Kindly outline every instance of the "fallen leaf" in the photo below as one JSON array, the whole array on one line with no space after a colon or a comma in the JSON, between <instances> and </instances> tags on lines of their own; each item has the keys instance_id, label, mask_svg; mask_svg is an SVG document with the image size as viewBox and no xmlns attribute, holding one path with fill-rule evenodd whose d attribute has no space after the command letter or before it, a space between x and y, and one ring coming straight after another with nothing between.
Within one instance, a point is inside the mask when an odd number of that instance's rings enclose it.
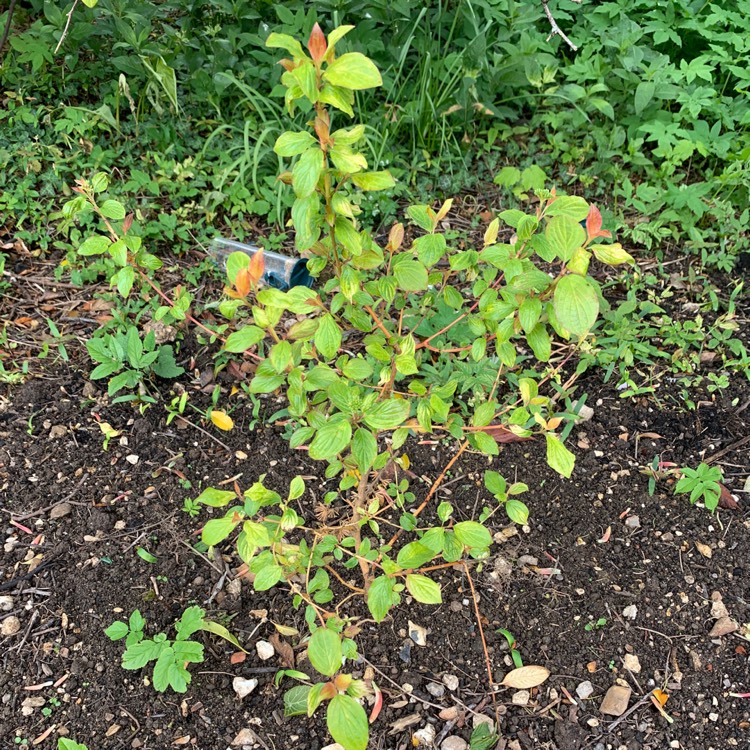
<instances>
[{"instance_id":1,"label":"fallen leaf","mask_svg":"<svg viewBox=\"0 0 750 750\"><path fill-rule=\"evenodd\" d=\"M389 735L397 734L409 727L422 721L422 715L419 713L415 713L401 718L395 721L390 725L391 729Z\"/></svg>"},{"instance_id":2,"label":"fallen leaf","mask_svg":"<svg viewBox=\"0 0 750 750\"><path fill-rule=\"evenodd\" d=\"M609 541L611 534L611 526L608 526L606 530L602 536L599 540L596 540L600 543L606 543Z\"/></svg>"},{"instance_id":3,"label":"fallen leaf","mask_svg":"<svg viewBox=\"0 0 750 750\"><path fill-rule=\"evenodd\" d=\"M383 694L373 681L373 687L375 691L375 699L374 703L369 719L370 724L374 723L378 717L382 709L383 703Z\"/></svg>"},{"instance_id":4,"label":"fallen leaf","mask_svg":"<svg viewBox=\"0 0 750 750\"><path fill-rule=\"evenodd\" d=\"M278 633L274 633L269 637L269 641L279 656L283 667L290 669L294 669L295 665L294 651L290 644L283 640L281 638Z\"/></svg>"},{"instance_id":5,"label":"fallen leaf","mask_svg":"<svg viewBox=\"0 0 750 750\"><path fill-rule=\"evenodd\" d=\"M484 432L493 438L497 443L501 444L522 441L532 440L533 438L529 436L520 436L505 427L501 425L488 425L481 427L466 427L464 431L473 431Z\"/></svg>"},{"instance_id":6,"label":"fallen leaf","mask_svg":"<svg viewBox=\"0 0 750 750\"><path fill-rule=\"evenodd\" d=\"M545 667L536 665L529 665L512 670L506 675L501 684L507 687L518 689L527 689L535 687L546 681L551 672Z\"/></svg>"},{"instance_id":7,"label":"fallen leaf","mask_svg":"<svg viewBox=\"0 0 750 750\"><path fill-rule=\"evenodd\" d=\"M718 506L724 509L739 510L740 506L736 499L724 485L720 483L721 491Z\"/></svg>"},{"instance_id":8,"label":"fallen leaf","mask_svg":"<svg viewBox=\"0 0 750 750\"><path fill-rule=\"evenodd\" d=\"M223 411L219 410L212 410L209 415L212 423L218 428L224 431L230 431L234 425L232 418Z\"/></svg>"},{"instance_id":9,"label":"fallen leaf","mask_svg":"<svg viewBox=\"0 0 750 750\"><path fill-rule=\"evenodd\" d=\"M657 688L652 691L652 694L657 701L658 701L661 706L664 706L667 702L669 695L665 692Z\"/></svg>"},{"instance_id":10,"label":"fallen leaf","mask_svg":"<svg viewBox=\"0 0 750 750\"><path fill-rule=\"evenodd\" d=\"M299 634L299 631L295 628L288 626L276 623L272 621L272 623L278 632L283 636L295 636Z\"/></svg>"}]
</instances>

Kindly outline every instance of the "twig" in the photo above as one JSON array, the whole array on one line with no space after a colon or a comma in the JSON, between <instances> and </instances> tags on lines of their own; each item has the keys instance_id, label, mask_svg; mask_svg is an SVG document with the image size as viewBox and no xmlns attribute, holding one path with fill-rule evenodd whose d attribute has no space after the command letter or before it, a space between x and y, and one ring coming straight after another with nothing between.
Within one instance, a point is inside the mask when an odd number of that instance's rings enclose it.
<instances>
[{"instance_id":1,"label":"twig","mask_svg":"<svg viewBox=\"0 0 750 750\"><path fill-rule=\"evenodd\" d=\"M543 8L551 27L551 32L548 38L548 40L556 35L560 37L573 51L577 51L578 47L572 42L560 28L554 18L548 6L547 0L542 0L542 4ZM572 0L575 2L579 2L582 0Z\"/></svg>"},{"instance_id":2,"label":"twig","mask_svg":"<svg viewBox=\"0 0 750 750\"><path fill-rule=\"evenodd\" d=\"M72 17L78 3L78 0L74 0L73 5L70 10L67 14L67 20L61 37L54 51L54 54L57 54L63 42L67 36Z\"/></svg>"},{"instance_id":3,"label":"twig","mask_svg":"<svg viewBox=\"0 0 750 750\"><path fill-rule=\"evenodd\" d=\"M651 698L652 693L650 692L645 695L630 708L618 718L608 725L606 732L611 733L617 726L639 708L647 703L649 703Z\"/></svg>"},{"instance_id":4,"label":"twig","mask_svg":"<svg viewBox=\"0 0 750 750\"><path fill-rule=\"evenodd\" d=\"M9 35L12 22L13 15L16 3L16 0L10 0L10 4L8 10L8 17L7 17L2 39L0 39L0 52L1 54Z\"/></svg>"},{"instance_id":5,"label":"twig","mask_svg":"<svg viewBox=\"0 0 750 750\"><path fill-rule=\"evenodd\" d=\"M492 668L483 628L481 621L481 615L478 606L474 584L469 572L468 564L463 565L471 590L478 627L481 639L489 682L488 686L494 703L495 701L494 680L492 672Z\"/></svg>"}]
</instances>

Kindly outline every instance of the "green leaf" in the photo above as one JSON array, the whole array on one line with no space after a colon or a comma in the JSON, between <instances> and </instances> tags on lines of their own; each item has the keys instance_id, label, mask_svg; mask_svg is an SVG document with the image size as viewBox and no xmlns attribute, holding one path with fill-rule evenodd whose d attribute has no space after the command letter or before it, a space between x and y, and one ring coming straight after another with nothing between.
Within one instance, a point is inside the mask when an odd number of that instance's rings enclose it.
<instances>
[{"instance_id":1,"label":"green leaf","mask_svg":"<svg viewBox=\"0 0 750 750\"><path fill-rule=\"evenodd\" d=\"M127 298L132 288L135 278L135 271L130 265L123 268L110 279L110 283L115 284L119 293L123 298Z\"/></svg>"},{"instance_id":2,"label":"green leaf","mask_svg":"<svg viewBox=\"0 0 750 750\"><path fill-rule=\"evenodd\" d=\"M492 542L492 538L486 527L479 523L474 521L465 521L456 524L453 529L456 536L461 543L467 547L471 548L480 549L489 548Z\"/></svg>"},{"instance_id":3,"label":"green leaf","mask_svg":"<svg viewBox=\"0 0 750 750\"><path fill-rule=\"evenodd\" d=\"M284 707L284 715L287 717L305 714L307 713L308 695L311 689L308 685L297 685L285 692L283 697Z\"/></svg>"},{"instance_id":4,"label":"green leaf","mask_svg":"<svg viewBox=\"0 0 750 750\"><path fill-rule=\"evenodd\" d=\"M634 103L635 114L640 115L642 111L646 108L651 101L656 90L656 81L642 81L637 87L635 92Z\"/></svg>"},{"instance_id":5,"label":"green leaf","mask_svg":"<svg viewBox=\"0 0 750 750\"><path fill-rule=\"evenodd\" d=\"M195 500L195 501L211 507L224 507L236 497L235 493L231 491L224 491L208 487Z\"/></svg>"},{"instance_id":6,"label":"green leaf","mask_svg":"<svg viewBox=\"0 0 750 750\"><path fill-rule=\"evenodd\" d=\"M376 577L372 582L368 591L367 598L367 605L375 621L379 623L384 619L392 607L400 603L400 595L394 591L395 580L388 576L382 575Z\"/></svg>"},{"instance_id":7,"label":"green leaf","mask_svg":"<svg viewBox=\"0 0 750 750\"><path fill-rule=\"evenodd\" d=\"M377 171L360 173L352 175L351 180L356 186L365 191L380 191L389 189L395 186L395 180L387 169L382 171Z\"/></svg>"},{"instance_id":8,"label":"green leaf","mask_svg":"<svg viewBox=\"0 0 750 750\"><path fill-rule=\"evenodd\" d=\"M86 745L76 742L68 738L62 737L58 738L57 750L87 750ZM94 3L95 4L98 0L93 0ZM92 0L89 0L90 3Z\"/></svg>"},{"instance_id":9,"label":"green leaf","mask_svg":"<svg viewBox=\"0 0 750 750\"><path fill-rule=\"evenodd\" d=\"M228 629L219 623L209 620L203 620L200 629L206 632L214 634L230 643L237 648L245 653L249 653L240 643L234 635L232 635Z\"/></svg>"},{"instance_id":10,"label":"green leaf","mask_svg":"<svg viewBox=\"0 0 750 750\"><path fill-rule=\"evenodd\" d=\"M119 640L127 636L130 630L127 623L120 621L115 621L104 631L108 638L114 641Z\"/></svg>"},{"instance_id":11,"label":"green leaf","mask_svg":"<svg viewBox=\"0 0 750 750\"><path fill-rule=\"evenodd\" d=\"M444 256L446 249L446 240L444 234L427 234L415 239L414 244L419 260L428 268L436 264Z\"/></svg>"},{"instance_id":12,"label":"green leaf","mask_svg":"<svg viewBox=\"0 0 750 750\"><path fill-rule=\"evenodd\" d=\"M367 473L372 466L377 455L377 441L374 435L368 430L362 428L358 428L355 433L351 448L353 457L357 463L357 467L362 474Z\"/></svg>"},{"instance_id":13,"label":"green leaf","mask_svg":"<svg viewBox=\"0 0 750 750\"><path fill-rule=\"evenodd\" d=\"M106 253L112 243L109 238L101 235L95 235L88 238L78 247L78 255L88 256Z\"/></svg>"},{"instance_id":14,"label":"green leaf","mask_svg":"<svg viewBox=\"0 0 750 750\"><path fill-rule=\"evenodd\" d=\"M505 502L505 510L508 517L511 521L520 525L526 525L528 521L529 513L528 507L521 501L512 499Z\"/></svg>"},{"instance_id":15,"label":"green leaf","mask_svg":"<svg viewBox=\"0 0 750 750\"><path fill-rule=\"evenodd\" d=\"M301 476L296 476L290 481L290 486L288 498L291 501L297 499L303 495L305 491L305 485L304 481Z\"/></svg>"},{"instance_id":16,"label":"green leaf","mask_svg":"<svg viewBox=\"0 0 750 750\"><path fill-rule=\"evenodd\" d=\"M152 640L144 640L128 646L123 655L121 665L124 669L131 670L135 670L140 669L150 662L158 658L163 647L163 643L158 643Z\"/></svg>"},{"instance_id":17,"label":"green leaf","mask_svg":"<svg viewBox=\"0 0 750 750\"><path fill-rule=\"evenodd\" d=\"M343 146L335 146L331 148L329 153L335 167L341 172L347 174L355 174L367 168L367 161L363 154L356 152L349 147Z\"/></svg>"},{"instance_id":18,"label":"green leaf","mask_svg":"<svg viewBox=\"0 0 750 750\"><path fill-rule=\"evenodd\" d=\"M406 212L410 219L416 223L421 228L428 232L433 232L436 222L436 217L433 210L428 206L423 204L413 205L408 207Z\"/></svg>"},{"instance_id":19,"label":"green leaf","mask_svg":"<svg viewBox=\"0 0 750 750\"><path fill-rule=\"evenodd\" d=\"M191 678L189 672L176 661L176 656L172 647L163 648L154 666L152 687L158 692L162 692L166 691L167 687L171 687L175 692L182 693L186 692L188 684Z\"/></svg>"},{"instance_id":20,"label":"green leaf","mask_svg":"<svg viewBox=\"0 0 750 750\"><path fill-rule=\"evenodd\" d=\"M126 212L124 206L118 201L109 199L103 202L100 207L100 210L103 216L110 219L117 220L121 220L125 218Z\"/></svg>"},{"instance_id":21,"label":"green leaf","mask_svg":"<svg viewBox=\"0 0 750 750\"><path fill-rule=\"evenodd\" d=\"M295 193L298 198L305 198L309 196L314 192L323 169L324 160L322 150L318 147L313 147L304 152L294 166L292 170L292 185Z\"/></svg>"},{"instance_id":22,"label":"green leaf","mask_svg":"<svg viewBox=\"0 0 750 750\"><path fill-rule=\"evenodd\" d=\"M265 333L260 327L253 325L247 325L240 329L231 333L227 338L224 347L225 351L236 353L242 353L258 343L264 338Z\"/></svg>"},{"instance_id":23,"label":"green leaf","mask_svg":"<svg viewBox=\"0 0 750 750\"><path fill-rule=\"evenodd\" d=\"M352 434L352 429L350 423L344 419L337 419L333 418L319 429L310 444L308 454L313 460L326 460L333 459L349 445Z\"/></svg>"},{"instance_id":24,"label":"green leaf","mask_svg":"<svg viewBox=\"0 0 750 750\"><path fill-rule=\"evenodd\" d=\"M342 55L332 62L323 73L323 78L333 85L352 90L359 90L382 86L382 78L375 64L361 53L354 52Z\"/></svg>"},{"instance_id":25,"label":"green leaf","mask_svg":"<svg viewBox=\"0 0 750 750\"><path fill-rule=\"evenodd\" d=\"M549 205L544 214L549 217L556 217L563 216L577 223L587 218L589 211L589 206L586 200L579 196L559 196Z\"/></svg>"},{"instance_id":26,"label":"green leaf","mask_svg":"<svg viewBox=\"0 0 750 750\"><path fill-rule=\"evenodd\" d=\"M622 247L619 243L614 243L610 245L594 245L590 248L598 260L609 265L631 264L635 264L634 258L626 251Z\"/></svg>"},{"instance_id":27,"label":"green leaf","mask_svg":"<svg viewBox=\"0 0 750 750\"><path fill-rule=\"evenodd\" d=\"M575 461L575 455L566 448L557 436L549 433L545 433L547 449L547 462L549 466L562 475L567 478L571 476Z\"/></svg>"},{"instance_id":28,"label":"green leaf","mask_svg":"<svg viewBox=\"0 0 750 750\"><path fill-rule=\"evenodd\" d=\"M551 355L551 339L544 323L538 323L526 336L527 342L531 348L536 358L540 361L547 362Z\"/></svg>"},{"instance_id":29,"label":"green leaf","mask_svg":"<svg viewBox=\"0 0 750 750\"><path fill-rule=\"evenodd\" d=\"M438 553L434 550L419 541L414 541L405 545L399 552L397 556L397 564L403 569L417 569L433 559Z\"/></svg>"},{"instance_id":30,"label":"green leaf","mask_svg":"<svg viewBox=\"0 0 750 750\"><path fill-rule=\"evenodd\" d=\"M499 448L497 442L489 435L485 432L478 431L471 433L471 438L477 448L487 455L494 456L499 454Z\"/></svg>"},{"instance_id":31,"label":"green leaf","mask_svg":"<svg viewBox=\"0 0 750 750\"><path fill-rule=\"evenodd\" d=\"M527 334L535 327L541 316L542 310L542 303L537 297L527 297L521 304L518 311L520 325Z\"/></svg>"},{"instance_id":32,"label":"green leaf","mask_svg":"<svg viewBox=\"0 0 750 750\"><path fill-rule=\"evenodd\" d=\"M499 497L506 495L507 483L504 477L496 471L488 470L484 474L484 482L486 487L494 496Z\"/></svg>"},{"instance_id":33,"label":"green leaf","mask_svg":"<svg viewBox=\"0 0 750 750\"><path fill-rule=\"evenodd\" d=\"M275 32L268 35L265 43L266 47L273 48L282 48L289 52L296 59L307 57L306 56L300 42L290 35L275 33Z\"/></svg>"},{"instance_id":34,"label":"green leaf","mask_svg":"<svg viewBox=\"0 0 750 750\"><path fill-rule=\"evenodd\" d=\"M256 573L253 583L253 587L255 591L265 591L270 589L283 579L283 570L279 565L273 564L268 564Z\"/></svg>"},{"instance_id":35,"label":"green leaf","mask_svg":"<svg viewBox=\"0 0 750 750\"><path fill-rule=\"evenodd\" d=\"M332 676L342 668L342 655L341 636L326 627L319 627L311 636L308 646L308 657L313 667L320 673L327 676Z\"/></svg>"},{"instance_id":36,"label":"green leaf","mask_svg":"<svg viewBox=\"0 0 750 750\"><path fill-rule=\"evenodd\" d=\"M425 604L438 604L442 603L442 598L440 586L427 576L415 574L410 574L406 576L406 585L407 589L416 600Z\"/></svg>"},{"instance_id":37,"label":"green leaf","mask_svg":"<svg viewBox=\"0 0 750 750\"><path fill-rule=\"evenodd\" d=\"M219 543L228 537L239 523L239 519L234 521L234 512L224 517L210 520L204 525L201 538L204 544L208 546L212 546Z\"/></svg>"},{"instance_id":38,"label":"green leaf","mask_svg":"<svg viewBox=\"0 0 750 750\"><path fill-rule=\"evenodd\" d=\"M560 325L574 335L583 337L589 331L596 321L599 311L599 301L596 291L586 278L573 274L569 274L558 280L554 294L553 302L556 318Z\"/></svg>"},{"instance_id":39,"label":"green leaf","mask_svg":"<svg viewBox=\"0 0 750 750\"><path fill-rule=\"evenodd\" d=\"M562 261L567 262L572 257L574 252L586 242L586 232L579 223L566 216L562 215L554 218L549 222L545 230L545 236L551 247Z\"/></svg>"},{"instance_id":40,"label":"green leaf","mask_svg":"<svg viewBox=\"0 0 750 750\"><path fill-rule=\"evenodd\" d=\"M320 228L318 223L320 207L320 199L316 192L304 198L299 198L293 203L291 215L295 231L295 246L301 252L310 248L318 238L320 233Z\"/></svg>"},{"instance_id":41,"label":"green leaf","mask_svg":"<svg viewBox=\"0 0 750 750\"><path fill-rule=\"evenodd\" d=\"M274 146L274 150L276 154L282 157L292 157L303 153L318 143L309 132L300 131L298 132L286 132L279 136Z\"/></svg>"},{"instance_id":42,"label":"green leaf","mask_svg":"<svg viewBox=\"0 0 750 750\"><path fill-rule=\"evenodd\" d=\"M334 740L343 746L345 750L366 750L369 738L369 729L367 716L364 709L358 702L348 695L337 694L330 702L327 709L327 727Z\"/></svg>"},{"instance_id":43,"label":"green leaf","mask_svg":"<svg viewBox=\"0 0 750 750\"><path fill-rule=\"evenodd\" d=\"M142 547L140 546L136 548L136 554L142 559L148 563L153 564L157 563L157 558L152 554Z\"/></svg>"},{"instance_id":44,"label":"green leaf","mask_svg":"<svg viewBox=\"0 0 750 750\"><path fill-rule=\"evenodd\" d=\"M314 337L314 341L316 348L325 360L330 360L336 356L341 346L342 338L341 330L334 318L329 312L320 317L319 325Z\"/></svg>"},{"instance_id":45,"label":"green leaf","mask_svg":"<svg viewBox=\"0 0 750 750\"><path fill-rule=\"evenodd\" d=\"M394 261L393 268L393 273L400 288L406 291L422 291L427 288L428 280L428 275L425 266L420 261L407 259L403 256L397 256L398 262Z\"/></svg>"},{"instance_id":46,"label":"green leaf","mask_svg":"<svg viewBox=\"0 0 750 750\"><path fill-rule=\"evenodd\" d=\"M373 406L368 408L364 415L364 421L368 426L374 430L388 430L395 429L401 426L408 417L410 412L410 404L408 400L392 398L378 402Z\"/></svg>"}]
</instances>

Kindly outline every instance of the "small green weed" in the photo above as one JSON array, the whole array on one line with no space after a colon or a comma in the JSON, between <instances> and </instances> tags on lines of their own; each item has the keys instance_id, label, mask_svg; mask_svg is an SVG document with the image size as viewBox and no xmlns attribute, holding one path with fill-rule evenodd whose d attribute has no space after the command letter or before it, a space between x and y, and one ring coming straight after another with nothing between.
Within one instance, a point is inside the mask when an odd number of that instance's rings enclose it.
<instances>
[{"instance_id":1,"label":"small green weed","mask_svg":"<svg viewBox=\"0 0 750 750\"><path fill-rule=\"evenodd\" d=\"M691 505L703 499L705 507L712 512L716 510L721 494L721 488L722 472L720 468L702 463L696 468L684 467L675 471L681 475L675 487L675 494L688 494Z\"/></svg>"}]
</instances>

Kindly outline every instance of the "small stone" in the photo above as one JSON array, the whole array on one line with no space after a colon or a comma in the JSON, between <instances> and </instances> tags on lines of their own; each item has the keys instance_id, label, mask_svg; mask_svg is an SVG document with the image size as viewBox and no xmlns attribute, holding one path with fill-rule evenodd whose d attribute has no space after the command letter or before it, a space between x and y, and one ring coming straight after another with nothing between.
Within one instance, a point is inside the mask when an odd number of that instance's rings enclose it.
<instances>
[{"instance_id":1,"label":"small stone","mask_svg":"<svg viewBox=\"0 0 750 750\"><path fill-rule=\"evenodd\" d=\"M332 743L322 748L322 750L346 750L343 746L338 743Z\"/></svg>"},{"instance_id":2,"label":"small stone","mask_svg":"<svg viewBox=\"0 0 750 750\"><path fill-rule=\"evenodd\" d=\"M636 619L637 615L637 607L635 604L631 604L623 609L622 614L625 618L632 620Z\"/></svg>"},{"instance_id":3,"label":"small stone","mask_svg":"<svg viewBox=\"0 0 750 750\"><path fill-rule=\"evenodd\" d=\"M530 698L530 692L527 690L519 690L512 695L511 701L513 705L524 706L528 705Z\"/></svg>"},{"instance_id":4,"label":"small stone","mask_svg":"<svg viewBox=\"0 0 750 750\"><path fill-rule=\"evenodd\" d=\"M50 519L58 519L68 515L72 512L72 507L70 503L66 502L61 502L52 507L50 511Z\"/></svg>"},{"instance_id":5,"label":"small stone","mask_svg":"<svg viewBox=\"0 0 750 750\"><path fill-rule=\"evenodd\" d=\"M740 626L730 618L725 616L718 619L709 634L709 637L714 638L723 636L735 632Z\"/></svg>"},{"instance_id":6,"label":"small stone","mask_svg":"<svg viewBox=\"0 0 750 750\"><path fill-rule=\"evenodd\" d=\"M637 656L633 654L626 654L623 659L623 664L624 668L634 673L640 673L641 667L639 660Z\"/></svg>"},{"instance_id":7,"label":"small stone","mask_svg":"<svg viewBox=\"0 0 750 750\"><path fill-rule=\"evenodd\" d=\"M416 645L423 647L427 645L427 632L425 628L416 624L409 620L408 623L408 628L409 636Z\"/></svg>"},{"instance_id":8,"label":"small stone","mask_svg":"<svg viewBox=\"0 0 750 750\"><path fill-rule=\"evenodd\" d=\"M256 742L256 736L252 729L244 728L238 733L232 742L232 746L254 746Z\"/></svg>"},{"instance_id":9,"label":"small stone","mask_svg":"<svg viewBox=\"0 0 750 750\"><path fill-rule=\"evenodd\" d=\"M590 697L594 692L594 688L591 682L587 680L582 682L576 687L575 691L579 698L584 700Z\"/></svg>"},{"instance_id":10,"label":"small stone","mask_svg":"<svg viewBox=\"0 0 750 750\"><path fill-rule=\"evenodd\" d=\"M459 736L447 736L440 745L441 750L465 750L469 747L466 741Z\"/></svg>"},{"instance_id":11,"label":"small stone","mask_svg":"<svg viewBox=\"0 0 750 750\"><path fill-rule=\"evenodd\" d=\"M421 728L414 733L413 738L418 743L417 747L421 746L432 747L436 736L436 732L435 727L431 724L427 724L422 728Z\"/></svg>"},{"instance_id":12,"label":"small stone","mask_svg":"<svg viewBox=\"0 0 750 750\"><path fill-rule=\"evenodd\" d=\"M488 716L484 714L479 714L475 713L472 717L473 728L477 727L481 724L488 724L490 729L494 731L494 723L493 719Z\"/></svg>"},{"instance_id":13,"label":"small stone","mask_svg":"<svg viewBox=\"0 0 750 750\"><path fill-rule=\"evenodd\" d=\"M713 722L717 722L719 719L719 714L715 712L711 712L710 714L709 712L709 719Z\"/></svg>"},{"instance_id":14,"label":"small stone","mask_svg":"<svg viewBox=\"0 0 750 750\"><path fill-rule=\"evenodd\" d=\"M275 650L272 644L267 641L261 640L256 642L256 650L258 655L261 660L265 661L272 658L275 654Z\"/></svg>"},{"instance_id":15,"label":"small stone","mask_svg":"<svg viewBox=\"0 0 750 750\"><path fill-rule=\"evenodd\" d=\"M444 721L452 721L456 719L459 714L459 710L457 706L451 706L440 711L439 714L440 719Z\"/></svg>"},{"instance_id":16,"label":"small stone","mask_svg":"<svg viewBox=\"0 0 750 750\"><path fill-rule=\"evenodd\" d=\"M238 676L233 679L232 687L240 700L244 698L256 689L258 685L258 679L246 679Z\"/></svg>"},{"instance_id":17,"label":"small stone","mask_svg":"<svg viewBox=\"0 0 750 750\"><path fill-rule=\"evenodd\" d=\"M578 415L584 422L589 421L593 418L594 414L594 409L584 404L579 408Z\"/></svg>"},{"instance_id":18,"label":"small stone","mask_svg":"<svg viewBox=\"0 0 750 750\"><path fill-rule=\"evenodd\" d=\"M617 717L620 716L627 710L632 691L630 687L619 685L613 685L607 692L600 706L600 713Z\"/></svg>"},{"instance_id":19,"label":"small stone","mask_svg":"<svg viewBox=\"0 0 750 750\"><path fill-rule=\"evenodd\" d=\"M21 622L19 618L15 616L8 616L0 625L0 635L5 636L11 636L17 634L21 628Z\"/></svg>"},{"instance_id":20,"label":"small stone","mask_svg":"<svg viewBox=\"0 0 750 750\"><path fill-rule=\"evenodd\" d=\"M667 533L662 534L661 539L663 542L668 543L673 541L674 539L674 534L671 532L665 532Z\"/></svg>"},{"instance_id":21,"label":"small stone","mask_svg":"<svg viewBox=\"0 0 750 750\"><path fill-rule=\"evenodd\" d=\"M46 702L46 698L39 696L29 696L22 701L21 708L21 712L23 716L29 716L33 714L35 709L44 706Z\"/></svg>"},{"instance_id":22,"label":"small stone","mask_svg":"<svg viewBox=\"0 0 750 750\"><path fill-rule=\"evenodd\" d=\"M50 428L49 435L49 439L58 439L65 436L67 433L67 428L63 425L54 425Z\"/></svg>"},{"instance_id":23,"label":"small stone","mask_svg":"<svg viewBox=\"0 0 750 750\"><path fill-rule=\"evenodd\" d=\"M412 643L407 640L399 652L399 657L404 663L409 664L411 660L411 653Z\"/></svg>"},{"instance_id":24,"label":"small stone","mask_svg":"<svg viewBox=\"0 0 750 750\"><path fill-rule=\"evenodd\" d=\"M436 698L440 698L444 695L445 691L445 686L441 684L433 682L427 683L426 689L429 694Z\"/></svg>"},{"instance_id":25,"label":"small stone","mask_svg":"<svg viewBox=\"0 0 750 750\"><path fill-rule=\"evenodd\" d=\"M638 529L641 525L639 516L633 515L628 517L625 521L625 525L629 528L634 529Z\"/></svg>"},{"instance_id":26,"label":"small stone","mask_svg":"<svg viewBox=\"0 0 750 750\"><path fill-rule=\"evenodd\" d=\"M442 678L443 684L447 687L449 691L453 692L457 690L459 686L459 680L457 676L450 674L445 674Z\"/></svg>"},{"instance_id":27,"label":"small stone","mask_svg":"<svg viewBox=\"0 0 750 750\"><path fill-rule=\"evenodd\" d=\"M594 728L599 726L600 725L600 721L596 718L593 717L587 720L587 725Z\"/></svg>"},{"instance_id":28,"label":"small stone","mask_svg":"<svg viewBox=\"0 0 750 750\"><path fill-rule=\"evenodd\" d=\"M12 611L14 603L14 597L6 595L2 595L0 598L0 611Z\"/></svg>"},{"instance_id":29,"label":"small stone","mask_svg":"<svg viewBox=\"0 0 750 750\"><path fill-rule=\"evenodd\" d=\"M519 567L528 566L538 566L539 562L538 558L530 555L520 555L517 561Z\"/></svg>"},{"instance_id":30,"label":"small stone","mask_svg":"<svg viewBox=\"0 0 750 750\"><path fill-rule=\"evenodd\" d=\"M131 454L127 455L125 460L132 465L136 465L139 461L139 456L135 454Z\"/></svg>"},{"instance_id":31,"label":"small stone","mask_svg":"<svg viewBox=\"0 0 750 750\"><path fill-rule=\"evenodd\" d=\"M711 560L713 552L710 546L704 543L700 542L695 542L695 546L699 553L704 557Z\"/></svg>"},{"instance_id":32,"label":"small stone","mask_svg":"<svg viewBox=\"0 0 750 750\"><path fill-rule=\"evenodd\" d=\"M711 611L711 617L717 620L729 616L728 611L720 597L712 602Z\"/></svg>"}]
</instances>

